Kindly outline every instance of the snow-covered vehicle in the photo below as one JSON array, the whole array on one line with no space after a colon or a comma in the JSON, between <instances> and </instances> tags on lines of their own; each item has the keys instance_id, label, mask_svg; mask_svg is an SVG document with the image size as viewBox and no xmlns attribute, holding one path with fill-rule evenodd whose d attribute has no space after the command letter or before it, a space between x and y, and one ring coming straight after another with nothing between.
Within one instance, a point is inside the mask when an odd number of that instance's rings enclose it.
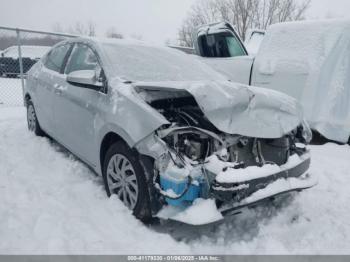
<instances>
[{"instance_id":1,"label":"snow-covered vehicle","mask_svg":"<svg viewBox=\"0 0 350 262\"><path fill-rule=\"evenodd\" d=\"M312 187L315 182L309 173L310 155L306 146L311 137L311 132L303 118L300 106L295 99L275 91L233 83L196 59L172 48L152 46L137 41L78 38L59 43L29 71L25 92L25 101L27 108L28 129L38 135L46 133L63 145L103 177L107 195L116 194L142 221L149 221L153 218L172 219L191 224L204 224L222 219L224 215L242 208L287 192L298 191Z\"/></svg>"},{"instance_id":2,"label":"snow-covered vehicle","mask_svg":"<svg viewBox=\"0 0 350 262\"><path fill-rule=\"evenodd\" d=\"M19 57L18 46L12 46L2 51L0 59L0 76L4 75L8 77L17 77L20 73L20 64ZM23 45L21 47L22 63L23 69L23 73L26 74L30 69L51 47L47 46L33 46Z\"/></svg>"},{"instance_id":3,"label":"snow-covered vehicle","mask_svg":"<svg viewBox=\"0 0 350 262\"><path fill-rule=\"evenodd\" d=\"M305 116L312 129L317 131L326 138L344 143L349 142L350 129L350 20L336 21L331 20L327 21L307 21L277 24L270 27L262 43L260 50L255 59L252 72L251 84L276 90L283 92L295 98L302 104Z\"/></svg>"},{"instance_id":4,"label":"snow-covered vehicle","mask_svg":"<svg viewBox=\"0 0 350 262\"><path fill-rule=\"evenodd\" d=\"M350 100L349 71L350 63L349 59L350 41L350 20L327 20L325 21L306 21L282 23L270 26L265 34L249 40L248 46L243 49L243 44L232 26L225 22L202 26L195 35L195 53L200 56L201 60L216 70L236 82L254 86L264 87L285 93L295 98L302 104L305 116L311 128L329 139L344 143L348 142L350 134ZM248 55L247 47L256 50L259 45L258 52L252 52ZM225 35L226 41L221 41Z\"/></svg>"}]
</instances>

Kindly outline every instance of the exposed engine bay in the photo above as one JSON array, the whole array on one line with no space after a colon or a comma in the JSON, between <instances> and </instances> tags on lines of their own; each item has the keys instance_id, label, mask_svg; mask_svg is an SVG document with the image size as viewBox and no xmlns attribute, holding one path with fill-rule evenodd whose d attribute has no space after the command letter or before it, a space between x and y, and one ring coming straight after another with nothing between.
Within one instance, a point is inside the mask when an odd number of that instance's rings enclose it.
<instances>
[{"instance_id":1,"label":"exposed engine bay","mask_svg":"<svg viewBox=\"0 0 350 262\"><path fill-rule=\"evenodd\" d=\"M171 123L156 131L155 135L168 150L155 160L154 175L154 186L164 198L168 205L180 207L190 206L196 198L210 199L215 199L218 206L223 208L222 210L233 208L241 201L252 195L280 178L287 179L291 177L295 178L306 174L310 163L309 155L306 146L310 139L301 125L281 138L273 139L255 138L237 134L228 134L220 131L205 116L194 98L186 92L177 92L174 96L171 91L160 93L147 90L147 94L142 94L143 99L153 108L166 118ZM242 174L237 179L236 173ZM249 175L245 177L245 169ZM253 168L257 171L254 175ZM293 159L292 164L289 159Z\"/></svg>"},{"instance_id":2,"label":"exposed engine bay","mask_svg":"<svg viewBox=\"0 0 350 262\"><path fill-rule=\"evenodd\" d=\"M205 162L206 158L220 151L219 156L221 160L231 162L240 163L246 167L254 165L262 165L268 163L273 163L281 165L287 162L291 146L297 142L305 142L302 137L297 138L297 130L293 133L289 134L282 138L276 139L262 139L245 137L240 135L231 135L222 133L208 121L196 104L194 99L186 98L191 105L181 105L183 99L178 98L172 100L160 101L150 104L154 107L174 125L165 130L172 132L167 133L163 130L159 131L163 139L177 154L185 156L192 161L200 163ZM223 151L228 150L223 155Z\"/></svg>"}]
</instances>

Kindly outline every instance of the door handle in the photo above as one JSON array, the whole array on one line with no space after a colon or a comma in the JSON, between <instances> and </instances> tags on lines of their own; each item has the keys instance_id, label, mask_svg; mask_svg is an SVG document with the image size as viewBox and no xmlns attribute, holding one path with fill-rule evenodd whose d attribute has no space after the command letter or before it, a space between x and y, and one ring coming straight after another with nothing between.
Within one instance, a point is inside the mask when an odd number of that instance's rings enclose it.
<instances>
[{"instance_id":1,"label":"door handle","mask_svg":"<svg viewBox=\"0 0 350 262\"><path fill-rule=\"evenodd\" d=\"M58 84L54 84L55 93L58 94L62 94L62 90L63 92L66 88Z\"/></svg>"}]
</instances>

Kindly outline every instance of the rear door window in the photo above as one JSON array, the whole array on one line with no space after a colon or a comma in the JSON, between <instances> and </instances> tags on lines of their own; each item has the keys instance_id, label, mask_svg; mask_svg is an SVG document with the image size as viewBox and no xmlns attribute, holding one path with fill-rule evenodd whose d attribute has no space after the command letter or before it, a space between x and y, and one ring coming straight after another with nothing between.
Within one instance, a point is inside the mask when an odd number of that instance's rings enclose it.
<instances>
[{"instance_id":1,"label":"rear door window","mask_svg":"<svg viewBox=\"0 0 350 262\"><path fill-rule=\"evenodd\" d=\"M44 62L45 67L56 72L58 72L60 73L64 62L70 48L70 44L66 44L58 46L51 50L45 59Z\"/></svg>"}]
</instances>

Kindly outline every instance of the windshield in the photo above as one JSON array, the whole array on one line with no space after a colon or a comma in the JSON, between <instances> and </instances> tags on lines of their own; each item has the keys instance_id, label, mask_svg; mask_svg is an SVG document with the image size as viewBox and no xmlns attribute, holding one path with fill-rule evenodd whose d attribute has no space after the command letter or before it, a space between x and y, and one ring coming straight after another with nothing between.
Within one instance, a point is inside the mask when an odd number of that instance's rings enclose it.
<instances>
[{"instance_id":1,"label":"windshield","mask_svg":"<svg viewBox=\"0 0 350 262\"><path fill-rule=\"evenodd\" d=\"M213 70L201 62L194 56L186 54L180 51L165 47L158 47L130 44L113 44L109 43L104 45L104 49L117 75L131 81L190 81L213 80L224 80L223 76Z\"/></svg>"}]
</instances>

